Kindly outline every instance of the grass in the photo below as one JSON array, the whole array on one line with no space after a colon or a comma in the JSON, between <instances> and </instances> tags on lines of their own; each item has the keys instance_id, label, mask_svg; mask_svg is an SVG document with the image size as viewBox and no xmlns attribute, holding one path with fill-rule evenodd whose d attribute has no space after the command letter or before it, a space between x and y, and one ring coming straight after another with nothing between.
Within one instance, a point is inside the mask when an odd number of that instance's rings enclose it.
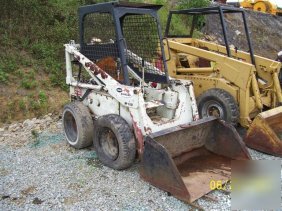
<instances>
[{"instance_id":1,"label":"grass","mask_svg":"<svg viewBox=\"0 0 282 211\"><path fill-rule=\"evenodd\" d=\"M48 0L44 1L32 0L11 0L1 2L0 12L1 16L0 25L0 32L1 36L0 43L0 86L6 90L0 96L0 123L12 121L14 119L43 115L51 110L52 103L50 101L57 103L63 103L66 99L60 99L60 95L66 96L65 92L69 89L65 82L65 68L64 49L63 44L68 43L72 38L78 42L78 22L77 9L83 5L104 2L103 0ZM139 2L162 4L166 5L160 10L159 14L163 31L165 24L168 12L174 5L163 0L148 0ZM55 93L58 99L54 99L52 92L56 92L59 88L62 94ZM186 1L181 1L180 5Z\"/></svg>"}]
</instances>

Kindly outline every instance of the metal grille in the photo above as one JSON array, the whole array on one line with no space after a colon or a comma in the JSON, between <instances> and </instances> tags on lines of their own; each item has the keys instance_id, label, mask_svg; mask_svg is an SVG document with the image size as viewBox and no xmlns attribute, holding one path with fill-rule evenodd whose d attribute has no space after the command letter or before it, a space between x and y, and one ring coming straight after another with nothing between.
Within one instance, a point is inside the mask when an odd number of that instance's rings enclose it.
<instances>
[{"instance_id":1,"label":"metal grille","mask_svg":"<svg viewBox=\"0 0 282 211\"><path fill-rule=\"evenodd\" d=\"M144 64L145 72L160 75L164 75L164 64L161 50L160 45L160 38L158 33L158 29L157 22L155 18L149 15L127 15L123 20L122 25L122 29L124 37L126 41L127 47L126 52L128 65L140 71L141 71L142 65L142 60L144 60Z\"/></svg>"},{"instance_id":2,"label":"metal grille","mask_svg":"<svg viewBox=\"0 0 282 211\"><path fill-rule=\"evenodd\" d=\"M116 40L115 26L112 14L108 13L94 13L87 15L84 19L84 37L83 42L81 48L81 52L88 58L97 64L101 68L113 77L118 80L122 81L123 79L120 62Z\"/></svg>"},{"instance_id":3,"label":"metal grille","mask_svg":"<svg viewBox=\"0 0 282 211\"><path fill-rule=\"evenodd\" d=\"M99 59L109 56L118 57L118 49L115 40L116 40L115 27L113 20L112 15L108 13L93 13L86 16L84 20L84 39L82 45L82 51L88 58L92 60Z\"/></svg>"}]
</instances>

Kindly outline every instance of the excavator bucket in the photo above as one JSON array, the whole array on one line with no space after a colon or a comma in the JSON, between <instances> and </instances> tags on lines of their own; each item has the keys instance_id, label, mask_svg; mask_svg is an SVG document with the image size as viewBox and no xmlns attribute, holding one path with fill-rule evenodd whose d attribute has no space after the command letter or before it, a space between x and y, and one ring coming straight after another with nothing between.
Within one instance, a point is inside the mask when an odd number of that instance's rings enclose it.
<instances>
[{"instance_id":1,"label":"excavator bucket","mask_svg":"<svg viewBox=\"0 0 282 211\"><path fill-rule=\"evenodd\" d=\"M210 184L211 180L226 182L231 178L231 160L249 160L250 156L246 148L244 143L235 128L221 120L211 117L207 118L185 125L179 126L158 132L146 137L143 155L141 159L140 175L146 181L157 187L170 193L181 200L191 203L211 191Z\"/></svg>"},{"instance_id":2,"label":"excavator bucket","mask_svg":"<svg viewBox=\"0 0 282 211\"><path fill-rule=\"evenodd\" d=\"M276 108L260 113L254 120L247 132L246 136L244 140L247 146L254 149L273 155L277 156L282 157L282 106Z\"/></svg>"}]
</instances>

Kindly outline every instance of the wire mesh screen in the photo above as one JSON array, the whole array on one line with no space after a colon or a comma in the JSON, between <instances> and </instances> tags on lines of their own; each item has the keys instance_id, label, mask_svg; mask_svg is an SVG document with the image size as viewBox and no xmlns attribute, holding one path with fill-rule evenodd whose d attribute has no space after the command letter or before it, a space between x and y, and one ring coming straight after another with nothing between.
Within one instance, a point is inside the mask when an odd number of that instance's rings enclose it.
<instances>
[{"instance_id":1,"label":"wire mesh screen","mask_svg":"<svg viewBox=\"0 0 282 211\"><path fill-rule=\"evenodd\" d=\"M127 47L126 51L127 61L130 67L141 72L142 68L142 60L144 60L144 66L145 72L158 75L164 75L164 64L161 50L160 45L160 38L158 33L158 29L157 20L153 17L149 15L144 14L140 15L131 15L125 16L122 22L122 27L123 35L126 41Z\"/></svg>"},{"instance_id":2,"label":"wire mesh screen","mask_svg":"<svg viewBox=\"0 0 282 211\"><path fill-rule=\"evenodd\" d=\"M123 79L120 62L116 40L115 24L111 13L93 13L92 14L86 15L84 19L84 31L83 33L84 37L83 42L81 48L81 52L88 58L97 64L101 68L113 77L118 80L122 81Z\"/></svg>"}]
</instances>

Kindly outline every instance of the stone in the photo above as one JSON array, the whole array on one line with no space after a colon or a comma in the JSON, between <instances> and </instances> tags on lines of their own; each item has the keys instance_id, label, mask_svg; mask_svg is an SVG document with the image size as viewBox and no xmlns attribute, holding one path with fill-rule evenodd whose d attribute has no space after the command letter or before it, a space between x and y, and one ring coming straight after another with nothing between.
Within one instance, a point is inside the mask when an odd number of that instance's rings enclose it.
<instances>
[{"instance_id":1,"label":"stone","mask_svg":"<svg viewBox=\"0 0 282 211\"><path fill-rule=\"evenodd\" d=\"M10 125L8 129L9 132L15 132L16 131L20 128L18 123L15 123L17 124Z\"/></svg>"},{"instance_id":2,"label":"stone","mask_svg":"<svg viewBox=\"0 0 282 211\"><path fill-rule=\"evenodd\" d=\"M57 128L60 129L62 129L62 122L58 122L57 124Z\"/></svg>"},{"instance_id":3,"label":"stone","mask_svg":"<svg viewBox=\"0 0 282 211\"><path fill-rule=\"evenodd\" d=\"M24 128L25 127L28 127L30 125L31 121L32 120L26 119L23 123Z\"/></svg>"},{"instance_id":4,"label":"stone","mask_svg":"<svg viewBox=\"0 0 282 211\"><path fill-rule=\"evenodd\" d=\"M52 120L53 119L49 116L48 115L46 119L44 119L48 122L51 122Z\"/></svg>"}]
</instances>

